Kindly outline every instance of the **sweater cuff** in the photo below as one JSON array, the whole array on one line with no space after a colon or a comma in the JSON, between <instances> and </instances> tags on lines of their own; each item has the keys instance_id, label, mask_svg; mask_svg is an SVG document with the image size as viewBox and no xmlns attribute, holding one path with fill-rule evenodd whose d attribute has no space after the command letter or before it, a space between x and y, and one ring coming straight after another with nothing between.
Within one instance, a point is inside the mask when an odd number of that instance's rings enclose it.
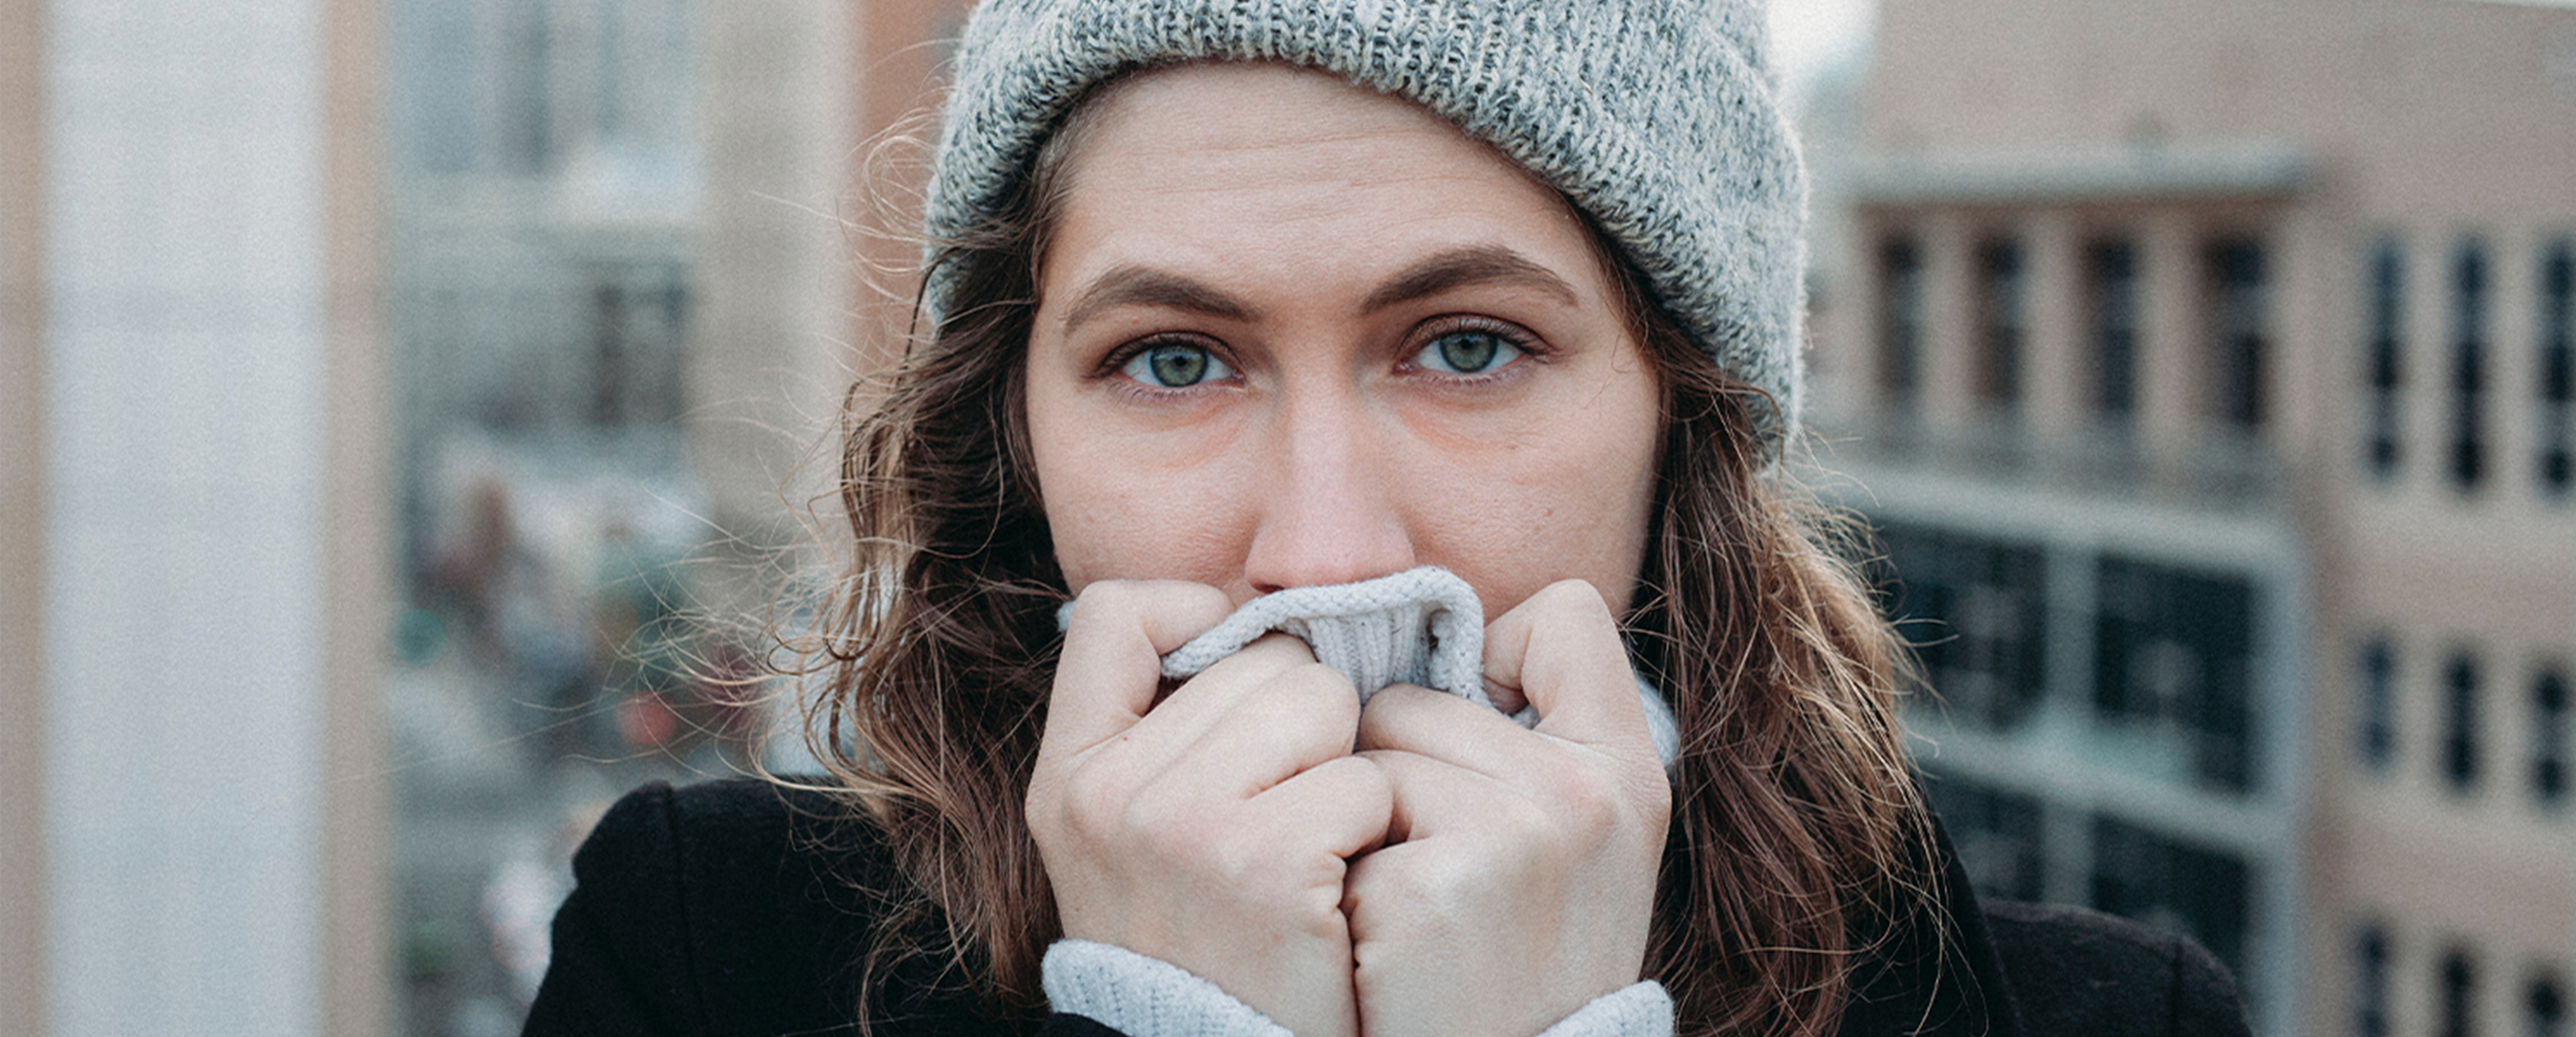
<instances>
[{"instance_id":1,"label":"sweater cuff","mask_svg":"<svg viewBox=\"0 0 2576 1037\"><path fill-rule=\"evenodd\" d=\"M1674 1031L1674 1005L1665 989L1653 980L1644 980L1595 999L1541 1033L1538 1037L1671 1037Z\"/></svg>"},{"instance_id":2,"label":"sweater cuff","mask_svg":"<svg viewBox=\"0 0 2576 1037\"><path fill-rule=\"evenodd\" d=\"M1052 1011L1082 1016L1133 1037L1291 1037L1290 1032L1209 981L1168 963L1113 945L1081 940L1061 940L1050 946L1042 961L1042 985ZM1665 1034L1670 1032L1667 1000ZM1590 1012L1590 1006L1567 1021Z\"/></svg>"}]
</instances>

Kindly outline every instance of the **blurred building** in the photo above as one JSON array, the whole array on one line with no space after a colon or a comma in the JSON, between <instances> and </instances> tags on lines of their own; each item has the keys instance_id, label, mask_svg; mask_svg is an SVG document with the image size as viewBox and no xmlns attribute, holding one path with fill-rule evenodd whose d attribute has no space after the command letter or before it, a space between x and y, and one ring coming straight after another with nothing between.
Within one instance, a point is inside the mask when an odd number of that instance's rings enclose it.
<instances>
[{"instance_id":1,"label":"blurred building","mask_svg":"<svg viewBox=\"0 0 2576 1037\"><path fill-rule=\"evenodd\" d=\"M0 1L0 661L0 1027L0 1031L65 1035L375 1033L389 1019L382 853L385 817L377 728L390 535L382 500L384 359L375 116L376 7L357 0L134 0L113 4Z\"/></svg>"},{"instance_id":2,"label":"blurred building","mask_svg":"<svg viewBox=\"0 0 2576 1037\"><path fill-rule=\"evenodd\" d=\"M2264 1033L2567 1034L2576 980L2576 817L2568 809L2576 646L2576 362L2576 9L2459 0L1911 0L1882 5L1872 65L1818 149L1836 236L1819 248L1816 412L1829 464L1855 476L1849 499L1883 522L1897 599L1944 702L1918 710L1935 797L1978 884L2001 895L2082 902L2189 931L2239 969Z\"/></svg>"},{"instance_id":3,"label":"blurred building","mask_svg":"<svg viewBox=\"0 0 2576 1037\"><path fill-rule=\"evenodd\" d=\"M855 373L890 346L868 269L910 259L914 247L870 233L870 197L906 198L904 183L877 183L868 141L922 109L967 4L959 0L628 0L385 0L391 299L404 609L389 695L396 811L393 844L403 1029L425 1035L512 1034L547 960L545 923L570 880L565 855L607 799L642 781L733 774L766 724L751 660L787 574L812 561L817 515L799 514L830 486L838 409Z\"/></svg>"},{"instance_id":4,"label":"blurred building","mask_svg":"<svg viewBox=\"0 0 2576 1037\"><path fill-rule=\"evenodd\" d=\"M619 433L675 427L685 405L683 378L703 175L694 92L698 51L693 0L649 0L612 4L550 0L396 0L386 4L390 194L392 295L406 513L417 533L428 474L449 429L461 424L501 437L550 440L580 450ZM673 443L666 458L635 458L636 465L680 460Z\"/></svg>"}]
</instances>

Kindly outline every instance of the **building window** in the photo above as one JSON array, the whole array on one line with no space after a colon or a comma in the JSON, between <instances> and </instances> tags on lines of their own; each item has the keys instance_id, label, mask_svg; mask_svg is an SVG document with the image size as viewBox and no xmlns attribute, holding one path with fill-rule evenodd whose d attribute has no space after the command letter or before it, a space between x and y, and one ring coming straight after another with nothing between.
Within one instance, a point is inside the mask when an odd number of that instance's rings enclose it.
<instances>
[{"instance_id":1,"label":"building window","mask_svg":"<svg viewBox=\"0 0 2576 1037\"><path fill-rule=\"evenodd\" d=\"M2357 1037L2388 1037L2391 1032L2389 978L2391 954L2388 935L2382 925L2370 923L2361 926L2355 945L2354 1014L2354 1032Z\"/></svg>"},{"instance_id":2,"label":"building window","mask_svg":"<svg viewBox=\"0 0 2576 1037\"><path fill-rule=\"evenodd\" d=\"M598 52L596 63L597 89L594 101L594 127L600 139L613 141L626 134L629 120L626 108L631 92L624 80L627 69L638 62L628 53L629 20L635 13L619 2L600 5L592 31Z\"/></svg>"},{"instance_id":3,"label":"building window","mask_svg":"<svg viewBox=\"0 0 2576 1037\"><path fill-rule=\"evenodd\" d=\"M555 147L553 66L555 59L552 32L545 7L529 7L511 25L507 59L504 66L503 118L507 120L503 138L507 172L525 175L542 175L554 169Z\"/></svg>"},{"instance_id":4,"label":"building window","mask_svg":"<svg viewBox=\"0 0 2576 1037\"><path fill-rule=\"evenodd\" d=\"M596 424L608 426L676 422L684 409L684 358L688 301L682 271L655 267L611 272L593 286L591 313L593 348L591 419Z\"/></svg>"},{"instance_id":5,"label":"building window","mask_svg":"<svg viewBox=\"0 0 2576 1037\"><path fill-rule=\"evenodd\" d=\"M2490 285L2486 245L2474 237L2463 242L2455 255L2453 269L2451 407L2450 480L2463 492L2475 490L2483 481L2486 468L2486 363Z\"/></svg>"},{"instance_id":6,"label":"building window","mask_svg":"<svg viewBox=\"0 0 2576 1037\"><path fill-rule=\"evenodd\" d=\"M1880 314L1877 378L1883 399L1889 407L1910 410L1919 402L1921 357L1925 327L1923 271L1920 248L1911 237L1894 237L1883 242L1879 250Z\"/></svg>"},{"instance_id":7,"label":"building window","mask_svg":"<svg viewBox=\"0 0 2576 1037\"><path fill-rule=\"evenodd\" d=\"M2541 293L2540 332L2541 351L2538 473L2541 488L2546 496L2562 498L2569 494L2576 473L2576 423L2576 239L2562 238L2552 243L2543 261Z\"/></svg>"},{"instance_id":8,"label":"building window","mask_svg":"<svg viewBox=\"0 0 2576 1037\"><path fill-rule=\"evenodd\" d=\"M1983 896L2022 901L2040 901L2044 893L2043 815L2039 799L1945 773L1925 782L1926 792L1957 852L1958 860L1976 892Z\"/></svg>"},{"instance_id":9,"label":"building window","mask_svg":"<svg viewBox=\"0 0 2576 1037\"><path fill-rule=\"evenodd\" d=\"M2374 771L2384 771L2394 762L2397 741L2396 650L2390 638L2384 634L2371 637L2363 645L2358 663L2359 675L2359 753L2366 767Z\"/></svg>"},{"instance_id":10,"label":"building window","mask_svg":"<svg viewBox=\"0 0 2576 1037\"><path fill-rule=\"evenodd\" d=\"M2529 1037L2569 1037L2566 997L2562 984L2554 974L2543 972L2534 976L2528 984L2525 997L2526 1031Z\"/></svg>"},{"instance_id":11,"label":"building window","mask_svg":"<svg viewBox=\"0 0 2576 1037\"><path fill-rule=\"evenodd\" d=\"M2555 806L2563 802L2567 794L2570 729L2569 680L2565 669L2553 665L2542 668L2534 681L2532 745L2533 759L2531 777L2534 796L2542 805Z\"/></svg>"},{"instance_id":12,"label":"building window","mask_svg":"<svg viewBox=\"0 0 2576 1037\"><path fill-rule=\"evenodd\" d=\"M2404 296L2405 278L2403 248L2395 238L2384 238L2375 245L2370 264L2369 412L2368 464L2373 475L2383 481L2395 477L2400 459L2401 392L2404 343Z\"/></svg>"},{"instance_id":13,"label":"building window","mask_svg":"<svg viewBox=\"0 0 2576 1037\"><path fill-rule=\"evenodd\" d=\"M2241 970L2249 911L2250 869L2243 859L2228 851L2196 847L2104 815L2093 818L2091 907L2192 936L2232 969Z\"/></svg>"},{"instance_id":14,"label":"building window","mask_svg":"<svg viewBox=\"0 0 2576 1037\"><path fill-rule=\"evenodd\" d=\"M2436 1004L2438 1037L2470 1037L2474 1034L2476 982L2475 965L2465 948L2453 947L2443 954L2438 967Z\"/></svg>"},{"instance_id":15,"label":"building window","mask_svg":"<svg viewBox=\"0 0 2576 1037\"><path fill-rule=\"evenodd\" d=\"M2473 791L2478 779L2480 767L2478 733L2480 724L2479 671L2475 659L2464 652L2453 655L2444 669L2445 709L2445 728L2442 757L2444 778L2455 792Z\"/></svg>"},{"instance_id":16,"label":"building window","mask_svg":"<svg viewBox=\"0 0 2576 1037\"><path fill-rule=\"evenodd\" d=\"M2205 255L2209 277L2212 360L2215 417L2242 430L2256 429L2264 422L2267 405L2265 389L2267 303L2266 260L2262 243L2254 238L2227 238L2211 243Z\"/></svg>"},{"instance_id":17,"label":"building window","mask_svg":"<svg viewBox=\"0 0 2576 1037\"><path fill-rule=\"evenodd\" d=\"M2044 556L2037 546L1893 523L1881 533L1898 590L1890 606L1890 617L1919 645L1917 653L1930 684L1956 716L1999 729L2015 728L2035 707L2044 688L2043 665L2046 642L2046 573Z\"/></svg>"},{"instance_id":18,"label":"building window","mask_svg":"<svg viewBox=\"0 0 2576 1037\"><path fill-rule=\"evenodd\" d=\"M2106 555L2098 561L2093 698L2098 715L2115 723L2159 725L2180 738L2197 786L2231 792L2248 791L2256 770L2250 735L2254 598L2251 584L2239 574L2187 570Z\"/></svg>"},{"instance_id":19,"label":"building window","mask_svg":"<svg viewBox=\"0 0 2576 1037\"><path fill-rule=\"evenodd\" d=\"M2125 424L2134 412L2136 401L2136 356L2139 332L2140 284L2136 247L2126 239L2092 241L2085 252L2089 337L2094 365L2090 401L2097 416L2111 423Z\"/></svg>"},{"instance_id":20,"label":"building window","mask_svg":"<svg viewBox=\"0 0 2576 1037\"><path fill-rule=\"evenodd\" d=\"M396 39L387 54L395 61L391 96L402 99L402 113L408 116L408 140L413 161L423 172L452 175L467 172L475 164L480 66L484 55L476 45L475 13L470 4L449 0L411 5L412 18L395 21L391 28Z\"/></svg>"},{"instance_id":21,"label":"building window","mask_svg":"<svg viewBox=\"0 0 2576 1037\"><path fill-rule=\"evenodd\" d=\"M2022 248L2016 240L1998 238L1984 242L1977 249L1979 317L1978 355L1974 375L1974 389L1977 399L1992 410L2007 413L2018 409L2022 394L2022 369L2026 330L2026 282Z\"/></svg>"}]
</instances>

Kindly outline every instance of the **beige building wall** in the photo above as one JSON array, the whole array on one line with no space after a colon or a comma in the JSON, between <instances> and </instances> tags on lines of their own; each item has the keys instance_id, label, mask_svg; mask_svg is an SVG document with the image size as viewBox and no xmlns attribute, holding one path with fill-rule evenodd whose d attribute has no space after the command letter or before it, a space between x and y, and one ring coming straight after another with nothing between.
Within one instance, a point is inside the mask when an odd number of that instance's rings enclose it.
<instances>
[{"instance_id":1,"label":"beige building wall","mask_svg":"<svg viewBox=\"0 0 2576 1037\"><path fill-rule=\"evenodd\" d=\"M853 318L854 368L865 373L901 356L900 337L908 325L918 259L919 199L935 134L947 62L964 27L973 0L890 0L862 5L852 24L859 102L853 111L860 148L852 152L846 208L854 223L855 284Z\"/></svg>"},{"instance_id":2,"label":"beige building wall","mask_svg":"<svg viewBox=\"0 0 2576 1037\"><path fill-rule=\"evenodd\" d=\"M0 657L0 741L0 1029L10 1033L385 1033L392 1029L378 677L386 632L386 527L376 5L332 0L246 11L146 2L107 30L89 6L0 1Z\"/></svg>"},{"instance_id":3,"label":"beige building wall","mask_svg":"<svg viewBox=\"0 0 2576 1037\"><path fill-rule=\"evenodd\" d=\"M45 400L43 265L43 0L0 0L0 660L0 715L13 719L0 727L0 889L19 891L0 899L0 1017L39 1033L47 1025L47 898L25 892L43 889L48 881L45 848L46 727L44 706Z\"/></svg>"},{"instance_id":4,"label":"beige building wall","mask_svg":"<svg viewBox=\"0 0 2576 1037\"><path fill-rule=\"evenodd\" d=\"M788 567L808 562L844 520L831 489L838 472L839 415L851 386L898 353L918 249L911 224L932 132L941 68L972 0L895 0L858 4L834 0L798 0L745 7L721 2L699 6L704 178L685 422L694 468L707 489L722 536L703 591L723 613L763 620Z\"/></svg>"},{"instance_id":5,"label":"beige building wall","mask_svg":"<svg viewBox=\"0 0 2576 1037\"><path fill-rule=\"evenodd\" d=\"M385 676L392 619L394 536L387 299L382 78L383 8L371 0L330 0L323 11L324 224L326 261L325 446L320 487L324 500L322 592L328 600L326 644L322 661L321 767L324 778L319 845L320 1032L339 1037L393 1032L395 964L390 862L392 811L386 763Z\"/></svg>"},{"instance_id":6,"label":"beige building wall","mask_svg":"<svg viewBox=\"0 0 2576 1037\"><path fill-rule=\"evenodd\" d=\"M2357 1034L2360 938L2366 926L2387 934L2387 1033L2438 1033L2443 955L2467 953L2480 1032L2524 1033L2533 982L2551 977L2564 999L2576 993L2576 812L2533 793L2534 685L2544 666L2576 677L2576 498L2545 496L2537 472L2543 246L2576 234L2576 8L2464 0L2161 0L1909 0L1880 5L1876 58L1860 95L1852 241L1835 250L1861 265L1823 273L1845 311L1831 315L1822 422L1857 436L1861 467L1949 488L2015 485L2067 503L2096 522L2143 514L2139 500L2273 524L2289 535L2299 579L2295 777L2285 794L2299 843L2297 1000L2270 1017L2275 1032ZM2124 235L2139 244L2144 289L2135 426L2122 451L2102 452L2076 385L2027 386L2035 462L2007 472L1960 463L1991 435L1965 400L1968 287L1960 242L2009 231L2066 264L2068 232ZM2269 260L2265 420L2250 444L2231 442L2210 413L2221 372L2207 345L2212 300L2199 249L2238 232L2258 236ZM1902 231L1924 244L1928 290L1920 416L1952 450L1885 457L1889 397L1870 377L1883 336L1871 259L1881 236ZM2470 240L2484 243L2488 264L2485 479L2464 491L2446 474L2454 365L2455 255ZM2372 247L2394 239L2405 255L2398 466L2384 479L2368 464ZM2032 379L2086 378L2079 277L2065 269L2034 281ZM2362 645L2382 635L2395 647L2395 758L2382 769L2361 759ZM2460 791L2444 776L2449 659L2465 654L2479 670L2479 780Z\"/></svg>"},{"instance_id":7,"label":"beige building wall","mask_svg":"<svg viewBox=\"0 0 2576 1037\"><path fill-rule=\"evenodd\" d=\"M802 543L796 518L837 472L827 440L847 381L852 242L838 218L858 99L844 42L864 7L831 0L750 4L713 3L700 6L705 183L696 284L698 295L689 372L689 442L721 528L755 550Z\"/></svg>"},{"instance_id":8,"label":"beige building wall","mask_svg":"<svg viewBox=\"0 0 2576 1037\"><path fill-rule=\"evenodd\" d=\"M909 0L856 4L832 0L802 0L751 7L708 3L700 11L704 82L700 95L706 175L687 424L697 471L711 492L719 526L753 552L810 544L813 525L836 522L838 503L827 496L837 468L837 417L851 383L893 356L909 308L920 180L933 131L942 67L972 0Z\"/></svg>"}]
</instances>

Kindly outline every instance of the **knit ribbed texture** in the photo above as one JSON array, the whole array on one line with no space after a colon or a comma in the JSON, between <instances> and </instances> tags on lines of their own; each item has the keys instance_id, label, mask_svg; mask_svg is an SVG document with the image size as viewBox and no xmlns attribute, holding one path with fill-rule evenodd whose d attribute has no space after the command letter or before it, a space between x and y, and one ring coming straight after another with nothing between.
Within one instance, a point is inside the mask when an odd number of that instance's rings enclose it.
<instances>
[{"instance_id":1,"label":"knit ribbed texture","mask_svg":"<svg viewBox=\"0 0 2576 1037\"><path fill-rule=\"evenodd\" d=\"M1286 589L1248 601L1214 627L1163 657L1162 672L1174 680L1192 677L1273 630L1303 639L1320 662L1351 680L1363 704L1376 692L1394 683L1418 684L1493 708L1483 682L1483 619L1480 601L1469 584L1444 568L1427 566L1360 582ZM1634 680L1659 759L1669 767L1680 748L1677 723L1661 692L1640 678ZM1525 727L1535 726L1541 717L1533 705L1512 716Z\"/></svg>"},{"instance_id":2,"label":"knit ribbed texture","mask_svg":"<svg viewBox=\"0 0 2576 1037\"><path fill-rule=\"evenodd\" d=\"M1042 988L1053 1011L1083 1016L1132 1037L1291 1037L1290 1031L1203 978L1171 964L1113 945L1081 940L1061 940L1050 946L1042 960Z\"/></svg>"},{"instance_id":3,"label":"knit ribbed texture","mask_svg":"<svg viewBox=\"0 0 2576 1037\"><path fill-rule=\"evenodd\" d=\"M1318 659L1351 680L1363 702L1389 684L1412 682L1492 707L1482 683L1482 605L1471 585L1443 568L1426 566L1361 582L1281 590L1246 603L1219 624L1162 658L1163 675L1176 679L1192 677L1271 631L1285 632L1306 641Z\"/></svg>"},{"instance_id":4,"label":"knit ribbed texture","mask_svg":"<svg viewBox=\"0 0 2576 1037\"><path fill-rule=\"evenodd\" d=\"M1798 413L1807 184L1766 63L1765 20L1758 0L988 0L972 16L960 47L925 215L932 241L955 239L988 221L1024 174L1043 142L1087 88L1132 68L1197 60L1268 60L1325 70L1368 88L1412 99L1494 146L1566 195L1619 245L1666 311L1725 369L1770 395L1778 407L1757 407L1757 431L1774 457ZM933 326L950 308L951 270L936 270L925 301Z\"/></svg>"},{"instance_id":5,"label":"knit ribbed texture","mask_svg":"<svg viewBox=\"0 0 2576 1037\"><path fill-rule=\"evenodd\" d=\"M1538 1037L1670 1037L1674 1032L1674 1006L1667 991L1656 982L1647 979L1598 998L1541 1033Z\"/></svg>"},{"instance_id":6,"label":"knit ribbed texture","mask_svg":"<svg viewBox=\"0 0 2576 1037\"><path fill-rule=\"evenodd\" d=\"M1167 962L1109 944L1064 939L1050 946L1042 961L1042 986L1052 1011L1083 1016L1132 1037L1289 1037L1289 1031L1207 980ZM1674 1030L1672 1001L1660 984L1648 979L1599 997L1544 1031L1538 1037L1671 1037Z\"/></svg>"}]
</instances>

